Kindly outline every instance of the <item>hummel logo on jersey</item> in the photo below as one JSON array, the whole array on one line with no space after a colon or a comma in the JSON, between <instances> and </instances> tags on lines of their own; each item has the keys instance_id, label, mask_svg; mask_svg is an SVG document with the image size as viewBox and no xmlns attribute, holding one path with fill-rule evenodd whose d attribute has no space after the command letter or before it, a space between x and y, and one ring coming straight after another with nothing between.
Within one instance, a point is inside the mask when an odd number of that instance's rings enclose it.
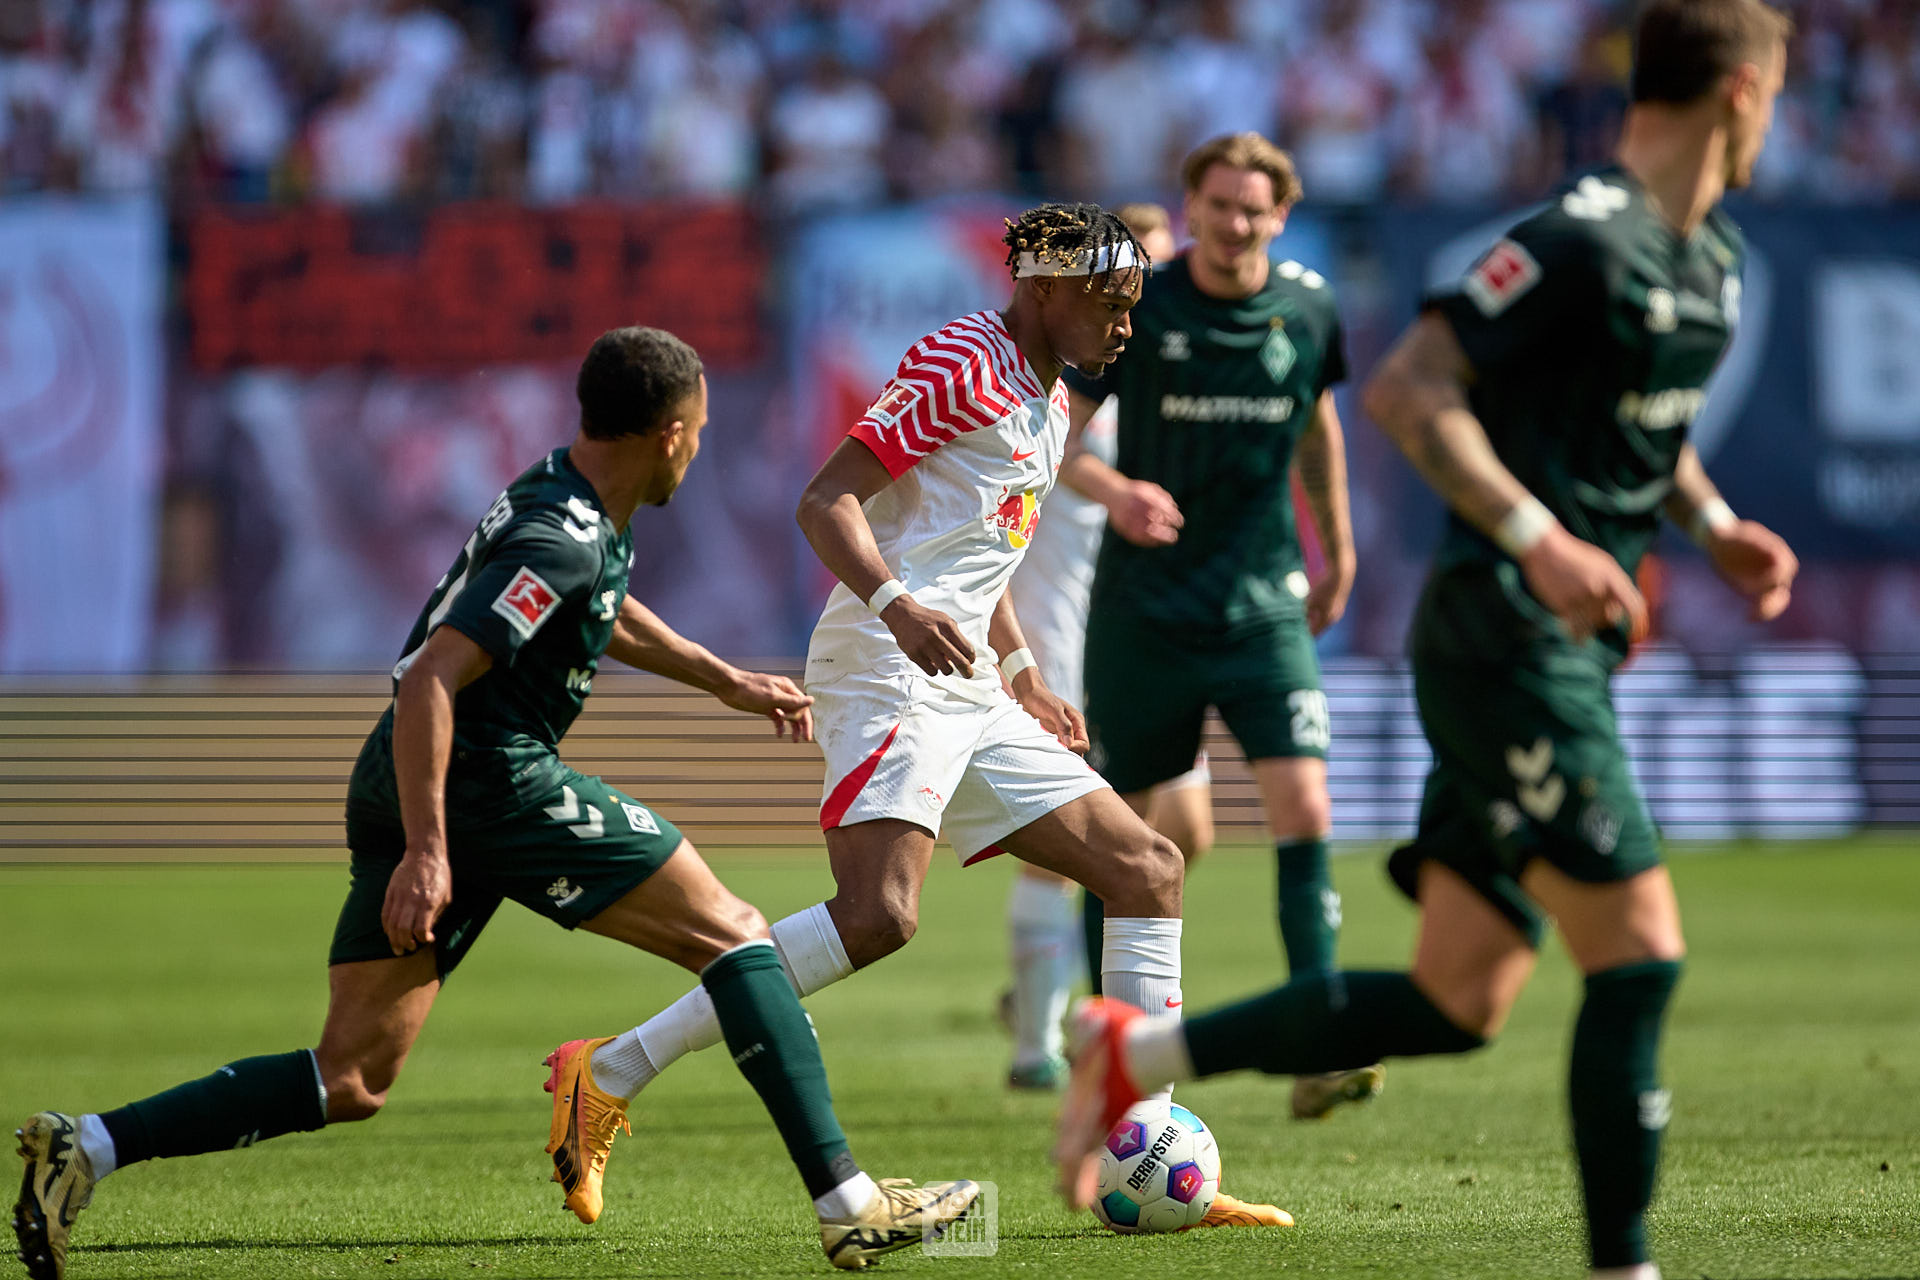
<instances>
[{"instance_id":1,"label":"hummel logo on jersey","mask_svg":"<svg viewBox=\"0 0 1920 1280\"><path fill-rule=\"evenodd\" d=\"M1285 260L1275 268L1276 273L1284 279L1297 281L1307 288L1316 290L1325 286L1325 278L1315 271L1307 268L1295 260Z\"/></svg>"},{"instance_id":2,"label":"hummel logo on jersey","mask_svg":"<svg viewBox=\"0 0 1920 1280\"><path fill-rule=\"evenodd\" d=\"M1585 221L1603 221L1626 208L1631 198L1625 189L1603 182L1597 176L1589 175L1582 178L1577 185L1562 198L1561 207L1568 216Z\"/></svg>"},{"instance_id":3,"label":"hummel logo on jersey","mask_svg":"<svg viewBox=\"0 0 1920 1280\"><path fill-rule=\"evenodd\" d=\"M1177 330L1170 330L1163 334L1158 357L1164 361L1187 361L1191 355L1191 340L1188 332Z\"/></svg>"},{"instance_id":4,"label":"hummel logo on jersey","mask_svg":"<svg viewBox=\"0 0 1920 1280\"><path fill-rule=\"evenodd\" d=\"M618 600L621 593L616 589L608 589L600 593L598 606L595 616L597 620L606 621L613 619L618 614Z\"/></svg>"},{"instance_id":5,"label":"hummel logo on jersey","mask_svg":"<svg viewBox=\"0 0 1920 1280\"><path fill-rule=\"evenodd\" d=\"M1678 323L1675 297L1668 289L1656 287L1648 290L1645 326L1648 331L1654 333L1672 333L1676 328Z\"/></svg>"},{"instance_id":6,"label":"hummel logo on jersey","mask_svg":"<svg viewBox=\"0 0 1920 1280\"><path fill-rule=\"evenodd\" d=\"M563 522L563 528L568 535L581 542L593 542L598 536L599 514L577 497L568 499L567 506L571 518Z\"/></svg>"},{"instance_id":7,"label":"hummel logo on jersey","mask_svg":"<svg viewBox=\"0 0 1920 1280\"><path fill-rule=\"evenodd\" d=\"M559 604L560 596L553 588L529 568L522 567L492 604L492 610L506 619L523 640L531 638Z\"/></svg>"},{"instance_id":8,"label":"hummel logo on jersey","mask_svg":"<svg viewBox=\"0 0 1920 1280\"><path fill-rule=\"evenodd\" d=\"M1525 812L1540 822L1549 822L1558 811L1565 797L1565 783L1563 778L1550 772L1554 757L1552 741L1544 736L1537 738L1531 749L1510 745L1506 751L1506 763L1516 783L1516 792L1519 805Z\"/></svg>"},{"instance_id":9,"label":"hummel logo on jersey","mask_svg":"<svg viewBox=\"0 0 1920 1280\"><path fill-rule=\"evenodd\" d=\"M570 905L584 895L584 886L572 886L567 877L561 876L547 890L547 895L555 900L555 907L564 907Z\"/></svg>"}]
</instances>

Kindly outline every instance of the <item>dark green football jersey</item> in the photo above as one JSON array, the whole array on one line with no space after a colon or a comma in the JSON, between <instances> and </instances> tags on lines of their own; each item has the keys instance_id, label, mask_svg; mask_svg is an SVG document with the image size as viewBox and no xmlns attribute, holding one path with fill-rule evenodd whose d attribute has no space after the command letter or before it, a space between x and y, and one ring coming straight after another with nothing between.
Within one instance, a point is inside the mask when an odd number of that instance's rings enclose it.
<instances>
[{"instance_id":1,"label":"dark green football jersey","mask_svg":"<svg viewBox=\"0 0 1920 1280\"><path fill-rule=\"evenodd\" d=\"M623 601L633 556L630 530L616 531L593 488L561 447L527 470L494 502L435 589L410 632L393 674L395 684L435 628L452 626L492 655L492 668L457 694L454 707L454 741L447 782L448 824L509 812L548 793L560 768L556 746L581 710ZM393 713L390 706L362 751L350 789L350 805L397 813L391 751Z\"/></svg>"},{"instance_id":2,"label":"dark green football jersey","mask_svg":"<svg viewBox=\"0 0 1920 1280\"><path fill-rule=\"evenodd\" d=\"M1470 401L1501 461L1571 532L1611 553L1631 575L1655 538L1689 426L1704 402L1704 386L1728 345L1738 315L1743 241L1735 224L1717 208L1690 237L1682 237L1652 208L1641 185L1625 170L1612 166L1571 183L1546 209L1520 223L1455 285L1434 293L1425 304L1448 320L1474 370ZM1551 615L1527 590L1515 563L1479 532L1451 513L1415 626L1414 647L1437 656L1494 660L1557 634ZM1596 636L1593 654L1611 666L1626 654L1624 625Z\"/></svg>"},{"instance_id":3,"label":"dark green football jersey","mask_svg":"<svg viewBox=\"0 0 1920 1280\"><path fill-rule=\"evenodd\" d=\"M1321 391L1346 377L1341 331L1331 290L1322 276L1291 261L1275 264L1263 289L1242 300L1215 299L1196 288L1183 255L1153 273L1132 316L1133 335L1122 355L1097 379L1067 370L1070 385L1092 398L1119 397L1117 469L1128 477L1156 482L1176 500L1186 520L1175 545L1139 548L1108 529L1098 557L1092 609L1117 609L1156 621L1218 632L1301 615L1303 590L1287 579L1303 568L1291 493L1290 468L1295 444L1310 422Z\"/></svg>"}]
</instances>

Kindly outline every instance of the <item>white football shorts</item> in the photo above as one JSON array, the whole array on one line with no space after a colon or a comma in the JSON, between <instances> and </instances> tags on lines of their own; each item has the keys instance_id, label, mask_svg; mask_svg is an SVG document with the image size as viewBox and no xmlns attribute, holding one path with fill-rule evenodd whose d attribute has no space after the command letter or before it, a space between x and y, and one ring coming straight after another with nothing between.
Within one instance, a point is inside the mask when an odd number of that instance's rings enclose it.
<instances>
[{"instance_id":1,"label":"white football shorts","mask_svg":"<svg viewBox=\"0 0 1920 1280\"><path fill-rule=\"evenodd\" d=\"M974 700L940 688L925 677L852 673L823 684L809 684L817 735L828 763L820 818L823 831L881 818L901 819L947 837L964 865L1001 852L997 841L1107 783L1002 690Z\"/></svg>"}]
</instances>

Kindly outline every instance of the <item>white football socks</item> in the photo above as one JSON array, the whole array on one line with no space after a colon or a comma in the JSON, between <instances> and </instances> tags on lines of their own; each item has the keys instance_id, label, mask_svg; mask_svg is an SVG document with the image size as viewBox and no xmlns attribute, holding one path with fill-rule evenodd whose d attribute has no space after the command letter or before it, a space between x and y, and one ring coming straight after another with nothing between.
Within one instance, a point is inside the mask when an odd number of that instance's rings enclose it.
<instances>
[{"instance_id":1,"label":"white football socks","mask_svg":"<svg viewBox=\"0 0 1920 1280\"><path fill-rule=\"evenodd\" d=\"M590 1062L595 1084L607 1093L630 1099L681 1056L719 1044L724 1037L705 986L697 985L662 1012L597 1049ZM776 922L771 928L772 941L791 983L802 998L854 972L824 902Z\"/></svg>"},{"instance_id":2,"label":"white football socks","mask_svg":"<svg viewBox=\"0 0 1920 1280\"><path fill-rule=\"evenodd\" d=\"M865 1210L878 1192L878 1187L868 1174L861 1172L821 1196L815 1198L813 1203L819 1219L849 1219Z\"/></svg>"},{"instance_id":3,"label":"white football socks","mask_svg":"<svg viewBox=\"0 0 1920 1280\"><path fill-rule=\"evenodd\" d=\"M824 902L773 923L770 930L772 940L791 981L802 998L847 977L854 971L827 907Z\"/></svg>"},{"instance_id":4,"label":"white football socks","mask_svg":"<svg viewBox=\"0 0 1920 1280\"><path fill-rule=\"evenodd\" d=\"M117 1168L117 1150L110 1133L98 1115L89 1113L78 1118L77 1145L86 1157L95 1180L103 1179Z\"/></svg>"},{"instance_id":5,"label":"white football socks","mask_svg":"<svg viewBox=\"0 0 1920 1280\"><path fill-rule=\"evenodd\" d=\"M1182 1001L1180 948L1183 922L1178 918L1117 918L1110 916L1105 919L1101 971L1102 993L1142 1010L1150 1018L1179 1018Z\"/></svg>"},{"instance_id":6,"label":"white football socks","mask_svg":"<svg viewBox=\"0 0 1920 1280\"><path fill-rule=\"evenodd\" d=\"M1180 944L1183 924L1180 918L1117 918L1109 916L1105 919L1102 961L1102 994L1142 1009L1148 1022L1163 1021L1177 1024L1182 1008ZM1148 1096L1171 1097L1171 1089L1155 1089Z\"/></svg>"},{"instance_id":7,"label":"white football socks","mask_svg":"<svg viewBox=\"0 0 1920 1280\"><path fill-rule=\"evenodd\" d=\"M1014 1067L1035 1067L1064 1054L1063 1022L1081 943L1077 886L1018 874L1010 896L1008 912L1011 940L1015 1048Z\"/></svg>"}]
</instances>

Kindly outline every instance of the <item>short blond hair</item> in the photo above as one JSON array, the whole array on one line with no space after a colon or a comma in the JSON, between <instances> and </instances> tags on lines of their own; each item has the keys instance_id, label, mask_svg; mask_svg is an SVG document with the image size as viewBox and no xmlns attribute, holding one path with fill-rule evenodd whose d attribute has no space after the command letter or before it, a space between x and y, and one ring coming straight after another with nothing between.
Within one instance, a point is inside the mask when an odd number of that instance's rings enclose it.
<instances>
[{"instance_id":1,"label":"short blond hair","mask_svg":"<svg viewBox=\"0 0 1920 1280\"><path fill-rule=\"evenodd\" d=\"M1160 230L1171 230L1171 218L1168 210L1160 204L1149 202L1131 202L1118 206L1113 212L1139 239Z\"/></svg>"},{"instance_id":2,"label":"short blond hair","mask_svg":"<svg viewBox=\"0 0 1920 1280\"><path fill-rule=\"evenodd\" d=\"M1304 192L1290 156L1258 132L1247 131L1215 137L1205 142L1188 155L1181 166L1184 188L1189 193L1197 191L1209 170L1216 165L1262 173L1269 177L1274 190L1276 206L1285 207L1297 202Z\"/></svg>"}]
</instances>

